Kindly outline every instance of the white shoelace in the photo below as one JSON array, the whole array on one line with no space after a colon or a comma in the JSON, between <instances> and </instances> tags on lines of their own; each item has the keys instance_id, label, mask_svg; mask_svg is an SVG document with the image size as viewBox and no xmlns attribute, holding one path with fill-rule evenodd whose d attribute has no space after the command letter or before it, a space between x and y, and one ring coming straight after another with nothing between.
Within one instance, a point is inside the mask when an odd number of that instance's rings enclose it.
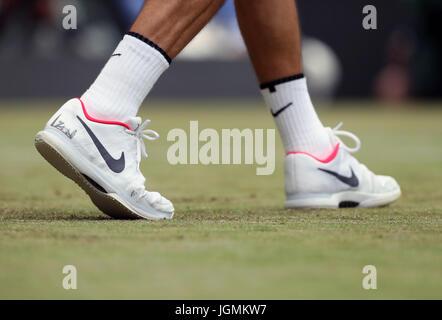
<instances>
[{"instance_id":1,"label":"white shoelace","mask_svg":"<svg viewBox=\"0 0 442 320\"><path fill-rule=\"evenodd\" d=\"M136 137L137 139L137 155L138 167L141 160L141 156L147 158L148 156L145 145L143 139L150 140L150 141L159 139L159 135L156 131L149 129L145 129L147 125L152 121L148 119L145 121L134 130L126 129L126 132ZM145 181L144 176L142 181L140 181L139 185L134 187L134 191L136 195L132 195L138 200L144 197L149 195L149 202L153 203L161 200L161 195L157 192L147 192L144 185Z\"/></svg>"},{"instance_id":2,"label":"white shoelace","mask_svg":"<svg viewBox=\"0 0 442 320\"><path fill-rule=\"evenodd\" d=\"M354 153L358 151L360 149L361 145L360 139L357 136L350 132L346 131L339 130L339 129L343 124L343 122L340 122L335 128L331 129L336 138L344 149L350 153ZM345 136L351 138L356 143L355 147L351 148L346 145L338 136Z\"/></svg>"},{"instance_id":3,"label":"white shoelace","mask_svg":"<svg viewBox=\"0 0 442 320\"><path fill-rule=\"evenodd\" d=\"M150 141L159 139L159 135L156 131L149 129L145 129L147 125L152 121L148 119L145 121L139 126L134 130L132 130L126 129L126 132L130 134L135 136L137 139L137 143L138 153L142 155L143 157L147 158L148 156L145 145L143 139L150 140Z\"/></svg>"}]
</instances>

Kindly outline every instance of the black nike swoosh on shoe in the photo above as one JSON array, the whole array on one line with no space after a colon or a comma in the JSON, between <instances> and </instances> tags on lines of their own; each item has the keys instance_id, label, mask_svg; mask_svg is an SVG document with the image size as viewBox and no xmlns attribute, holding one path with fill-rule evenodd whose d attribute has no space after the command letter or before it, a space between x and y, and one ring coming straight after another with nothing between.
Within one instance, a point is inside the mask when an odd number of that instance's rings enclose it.
<instances>
[{"instance_id":1,"label":"black nike swoosh on shoe","mask_svg":"<svg viewBox=\"0 0 442 320\"><path fill-rule=\"evenodd\" d=\"M273 117L276 117L282 112L293 104L291 101L290 103L289 103L275 112L272 111L274 110L271 110L271 113Z\"/></svg>"},{"instance_id":2,"label":"black nike swoosh on shoe","mask_svg":"<svg viewBox=\"0 0 442 320\"><path fill-rule=\"evenodd\" d=\"M123 171L125 167L125 159L124 152L122 152L120 158L118 159L113 158L99 140L92 131L86 124L78 115L77 117L78 119L83 126L86 130L87 134L88 133L100 154L103 158L110 170L111 170L116 173L119 173Z\"/></svg>"},{"instance_id":3,"label":"black nike swoosh on shoe","mask_svg":"<svg viewBox=\"0 0 442 320\"><path fill-rule=\"evenodd\" d=\"M333 171L328 170L319 168L318 169L331 175L332 175L342 182L352 187L356 187L359 185L359 181L357 177L354 173L353 169L350 166L351 172L351 176L349 177L343 176Z\"/></svg>"}]
</instances>

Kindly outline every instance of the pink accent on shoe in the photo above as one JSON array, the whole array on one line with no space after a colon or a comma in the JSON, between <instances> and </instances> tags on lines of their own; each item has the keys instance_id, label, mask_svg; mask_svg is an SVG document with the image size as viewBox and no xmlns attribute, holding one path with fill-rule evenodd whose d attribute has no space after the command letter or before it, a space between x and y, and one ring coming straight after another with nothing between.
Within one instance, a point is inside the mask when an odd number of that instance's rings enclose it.
<instances>
[{"instance_id":1,"label":"pink accent on shoe","mask_svg":"<svg viewBox=\"0 0 442 320\"><path fill-rule=\"evenodd\" d=\"M85 106L83 102L80 98L77 98L81 103L84 115L90 121L104 124L117 125L123 126L127 128L129 130L131 130L130 126L127 124L122 122L114 121L109 121L96 119L90 116L87 112L85 108Z\"/></svg>"},{"instance_id":2,"label":"pink accent on shoe","mask_svg":"<svg viewBox=\"0 0 442 320\"><path fill-rule=\"evenodd\" d=\"M318 161L322 163L327 163L332 161L336 156L339 150L340 143L337 143L333 151L328 157L324 159L320 159L313 155L309 153L300 151L293 151L287 152L286 156L290 155L291 154L304 154L313 158Z\"/></svg>"}]
</instances>

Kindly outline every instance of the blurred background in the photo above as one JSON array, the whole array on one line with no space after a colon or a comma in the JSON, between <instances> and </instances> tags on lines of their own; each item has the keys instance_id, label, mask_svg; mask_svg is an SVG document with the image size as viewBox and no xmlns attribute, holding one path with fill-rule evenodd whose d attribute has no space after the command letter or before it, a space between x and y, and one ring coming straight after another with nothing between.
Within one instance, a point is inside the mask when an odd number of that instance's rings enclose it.
<instances>
[{"instance_id":1,"label":"blurred background","mask_svg":"<svg viewBox=\"0 0 442 320\"><path fill-rule=\"evenodd\" d=\"M442 0L399 0L385 1L347 0L336 1L310 0L298 0L298 5L302 25L304 65L313 99L331 100L338 98L370 98L398 102L418 98L440 98L442 94L442 54L441 41L442 19ZM0 98L67 98L80 95L89 86L135 18L144 0L0 0ZM237 26L233 1L227 0L224 6L214 19L173 62L174 66L160 80L150 96L158 98L258 97L259 93L256 80ZM62 28L63 7L70 4L77 8L78 30L66 30ZM365 30L362 26L362 9L367 3L377 8L377 30ZM192 75L192 82L186 81L190 71Z\"/></svg>"}]
</instances>

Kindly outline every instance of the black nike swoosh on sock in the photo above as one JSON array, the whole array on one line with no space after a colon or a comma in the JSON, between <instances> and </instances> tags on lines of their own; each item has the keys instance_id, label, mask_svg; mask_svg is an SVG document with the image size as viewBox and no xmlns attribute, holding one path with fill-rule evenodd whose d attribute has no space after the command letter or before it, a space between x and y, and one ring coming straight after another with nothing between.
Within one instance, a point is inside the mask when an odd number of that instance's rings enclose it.
<instances>
[{"instance_id":1,"label":"black nike swoosh on sock","mask_svg":"<svg viewBox=\"0 0 442 320\"><path fill-rule=\"evenodd\" d=\"M119 53L114 53L116 54L112 54L111 57L116 56L120 56L123 54Z\"/></svg>"},{"instance_id":2,"label":"black nike swoosh on sock","mask_svg":"<svg viewBox=\"0 0 442 320\"><path fill-rule=\"evenodd\" d=\"M350 166L351 172L351 176L349 177L343 176L333 171L328 170L319 168L318 169L331 175L335 177L342 182L352 187L356 187L359 185L359 181L357 177L354 173L353 169Z\"/></svg>"},{"instance_id":3,"label":"black nike swoosh on sock","mask_svg":"<svg viewBox=\"0 0 442 320\"><path fill-rule=\"evenodd\" d=\"M95 145L98 151L106 163L110 170L111 170L116 173L119 173L123 171L125 167L125 159L124 152L122 152L120 158L118 159L113 158L99 140L92 131L86 124L78 115L77 117L78 119L83 126Z\"/></svg>"},{"instance_id":4,"label":"black nike swoosh on sock","mask_svg":"<svg viewBox=\"0 0 442 320\"><path fill-rule=\"evenodd\" d=\"M289 103L275 112L272 111L274 110L271 110L271 113L273 117L276 117L282 112L293 104L291 101L290 103Z\"/></svg>"}]
</instances>

